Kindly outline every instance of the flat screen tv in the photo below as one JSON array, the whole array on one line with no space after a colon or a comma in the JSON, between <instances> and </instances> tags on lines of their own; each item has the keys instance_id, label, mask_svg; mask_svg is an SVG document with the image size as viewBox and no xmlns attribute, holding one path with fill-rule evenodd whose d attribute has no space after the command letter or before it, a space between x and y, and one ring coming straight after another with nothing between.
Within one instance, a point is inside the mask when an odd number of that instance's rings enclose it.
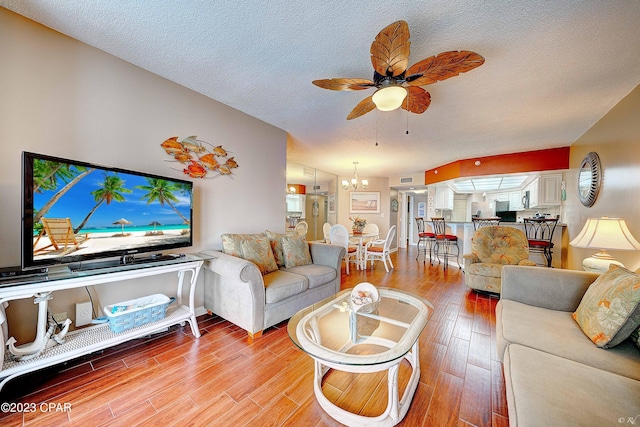
<instances>
[{"instance_id":1,"label":"flat screen tv","mask_svg":"<svg viewBox=\"0 0 640 427\"><path fill-rule=\"evenodd\" d=\"M27 152L22 153L22 247L21 266L23 270L60 265L64 265L73 270L94 267L101 264L134 262L135 254L152 252L147 259L162 259L162 251L192 246L193 217L192 206L193 183L189 181L55 157Z\"/></svg>"}]
</instances>

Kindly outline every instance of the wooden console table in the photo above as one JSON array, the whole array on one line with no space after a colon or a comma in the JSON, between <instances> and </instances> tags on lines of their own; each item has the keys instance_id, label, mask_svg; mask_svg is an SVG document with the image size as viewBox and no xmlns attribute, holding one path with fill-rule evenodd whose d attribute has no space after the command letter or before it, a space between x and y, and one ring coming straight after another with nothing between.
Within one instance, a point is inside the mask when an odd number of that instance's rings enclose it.
<instances>
[{"instance_id":1,"label":"wooden console table","mask_svg":"<svg viewBox=\"0 0 640 427\"><path fill-rule=\"evenodd\" d=\"M168 260L143 262L126 265L82 271L55 273L45 276L22 278L0 282L0 305L14 300L29 298L49 292L101 284L113 284L120 281L177 272L177 287L176 304L170 305L164 319L133 328L119 333L113 333L106 323L70 332L66 335L64 343L48 347L40 354L28 360L14 360L11 354L0 352L2 365L0 371L0 390L10 380L20 375L51 366L122 343L129 340L141 337L176 324L183 324L188 321L195 337L200 337L195 314L195 290L197 278L204 261L212 257L199 254L190 254ZM189 304L183 304L182 293L185 275L190 272L189 287ZM7 340L3 332L4 313L0 310L0 341L4 351Z\"/></svg>"}]
</instances>

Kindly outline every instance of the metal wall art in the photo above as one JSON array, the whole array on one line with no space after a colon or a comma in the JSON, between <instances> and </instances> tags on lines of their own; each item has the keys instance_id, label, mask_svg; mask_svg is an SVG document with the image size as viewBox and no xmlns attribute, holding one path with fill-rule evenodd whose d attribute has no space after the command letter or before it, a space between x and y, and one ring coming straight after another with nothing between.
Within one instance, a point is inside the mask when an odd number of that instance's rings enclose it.
<instances>
[{"instance_id":1,"label":"metal wall art","mask_svg":"<svg viewBox=\"0 0 640 427\"><path fill-rule=\"evenodd\" d=\"M581 162L578 173L578 196L581 203L587 207L591 207L596 201L600 188L602 177L602 171L599 156L594 152L589 152Z\"/></svg>"},{"instance_id":2,"label":"metal wall art","mask_svg":"<svg viewBox=\"0 0 640 427\"><path fill-rule=\"evenodd\" d=\"M216 146L202 140L198 140L196 136L190 136L178 142L178 137L174 136L165 140L160 146L174 159L170 161L176 161L186 166L182 169L176 169L193 178L209 178L224 175L231 176L233 169L237 168L238 164L233 157L228 157L229 152L222 147L222 145ZM209 173L216 173L211 177ZM204 146L206 145L212 148L210 149Z\"/></svg>"}]
</instances>

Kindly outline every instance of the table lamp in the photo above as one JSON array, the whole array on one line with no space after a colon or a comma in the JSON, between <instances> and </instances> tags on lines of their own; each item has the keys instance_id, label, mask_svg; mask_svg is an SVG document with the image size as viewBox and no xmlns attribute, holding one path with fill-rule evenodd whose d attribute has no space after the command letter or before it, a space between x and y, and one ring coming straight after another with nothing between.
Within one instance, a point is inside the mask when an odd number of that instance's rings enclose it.
<instances>
[{"instance_id":1,"label":"table lamp","mask_svg":"<svg viewBox=\"0 0 640 427\"><path fill-rule=\"evenodd\" d=\"M588 219L579 235L569 243L569 245L580 248L598 248L599 252L583 260L583 270L601 273L607 271L611 263L621 266L624 265L613 258L606 250L640 250L640 244L631 234L624 220L620 218L613 218L603 217L595 219Z\"/></svg>"}]
</instances>

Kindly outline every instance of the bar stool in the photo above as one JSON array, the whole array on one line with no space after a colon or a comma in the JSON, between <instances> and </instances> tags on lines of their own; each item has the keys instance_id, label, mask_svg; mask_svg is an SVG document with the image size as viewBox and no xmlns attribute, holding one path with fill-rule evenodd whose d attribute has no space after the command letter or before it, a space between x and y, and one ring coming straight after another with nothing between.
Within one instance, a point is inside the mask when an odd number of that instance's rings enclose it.
<instances>
[{"instance_id":1,"label":"bar stool","mask_svg":"<svg viewBox=\"0 0 640 427\"><path fill-rule=\"evenodd\" d=\"M498 226L501 219L500 217L494 217L484 218L472 217L472 222L474 227L474 231L478 229L479 228L487 226Z\"/></svg>"},{"instance_id":2,"label":"bar stool","mask_svg":"<svg viewBox=\"0 0 640 427\"><path fill-rule=\"evenodd\" d=\"M525 233L529 243L529 249L530 253L539 253L543 255L546 260L546 266L551 268L552 260L552 250L554 246L552 239L558 220L558 217L554 218L536 218L524 218Z\"/></svg>"},{"instance_id":3,"label":"bar stool","mask_svg":"<svg viewBox=\"0 0 640 427\"><path fill-rule=\"evenodd\" d=\"M444 249L444 268L446 269L448 265L448 258L450 254L450 246L456 246L456 261L460 269L461 267L459 260L459 249L457 236L449 234L446 234L446 222L443 217L435 218L431 218L435 235L435 241L434 250L439 262L439 255L440 245L442 245Z\"/></svg>"},{"instance_id":4,"label":"bar stool","mask_svg":"<svg viewBox=\"0 0 640 427\"><path fill-rule=\"evenodd\" d=\"M426 262L426 254L427 246L428 244L430 262L431 264L432 256L432 251L433 245L435 241L435 233L431 232L427 232L425 229L425 223L423 217L416 217L415 219L418 230L418 235L419 239L417 243L418 254L415 260L418 260L420 252L420 245L422 241L424 244L424 250L423 248L424 256L424 262Z\"/></svg>"}]
</instances>

